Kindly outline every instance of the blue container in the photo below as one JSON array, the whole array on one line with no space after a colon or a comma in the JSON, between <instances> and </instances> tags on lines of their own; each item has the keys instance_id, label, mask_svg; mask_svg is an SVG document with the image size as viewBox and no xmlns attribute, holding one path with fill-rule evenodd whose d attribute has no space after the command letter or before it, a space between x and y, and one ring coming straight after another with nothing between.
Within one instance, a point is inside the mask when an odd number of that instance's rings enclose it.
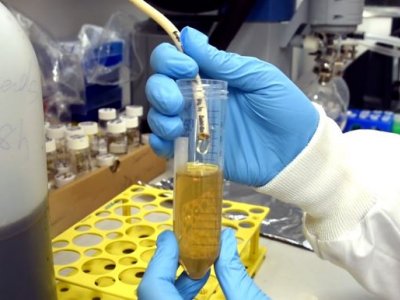
<instances>
[{"instance_id":1,"label":"blue container","mask_svg":"<svg viewBox=\"0 0 400 300\"><path fill-rule=\"evenodd\" d=\"M255 5L248 17L247 22L276 22L289 21L293 16L295 12L296 4L296 0L258 0Z\"/></svg>"},{"instance_id":2,"label":"blue container","mask_svg":"<svg viewBox=\"0 0 400 300\"><path fill-rule=\"evenodd\" d=\"M348 111L348 117L346 125L344 132L360 129L371 129L381 131L392 132L392 128L394 123L394 113L390 111L380 111L376 110L372 111L368 110L361 110L353 109Z\"/></svg>"}]
</instances>

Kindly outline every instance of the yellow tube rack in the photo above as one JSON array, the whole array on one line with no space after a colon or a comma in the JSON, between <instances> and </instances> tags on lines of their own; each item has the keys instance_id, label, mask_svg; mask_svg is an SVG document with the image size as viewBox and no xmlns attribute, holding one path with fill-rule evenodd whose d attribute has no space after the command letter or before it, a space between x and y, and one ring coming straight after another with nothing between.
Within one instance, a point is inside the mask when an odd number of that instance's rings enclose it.
<instances>
[{"instance_id":1,"label":"yellow tube rack","mask_svg":"<svg viewBox=\"0 0 400 300\"><path fill-rule=\"evenodd\" d=\"M56 277L57 281L57 292L59 300L105 300L137 299L136 290L156 247L156 238L163 230L172 229L172 191L168 191L139 185L133 185L91 214L55 238L52 243ZM223 205L223 227L229 227L235 230L238 243L238 249L240 256L250 275L254 276L265 257L266 249L259 246L259 234L261 223L269 212L269 208L224 200ZM209 299L215 300L224 298L213 271L208 281L195 299L202 300ZM180 267L178 274L182 271Z\"/></svg>"}]
</instances>

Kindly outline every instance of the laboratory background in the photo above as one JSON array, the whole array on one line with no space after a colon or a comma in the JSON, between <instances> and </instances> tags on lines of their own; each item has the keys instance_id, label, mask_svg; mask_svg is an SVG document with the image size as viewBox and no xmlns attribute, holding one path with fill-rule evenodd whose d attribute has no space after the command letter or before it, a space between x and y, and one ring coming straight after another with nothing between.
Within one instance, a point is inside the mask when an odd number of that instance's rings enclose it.
<instances>
[{"instance_id":1,"label":"laboratory background","mask_svg":"<svg viewBox=\"0 0 400 300\"><path fill-rule=\"evenodd\" d=\"M156 155L149 145L150 128L146 118L150 107L145 95L146 81L153 72L149 57L157 45L173 41L163 28L131 2L126 0L2 0L0 6L0 56L0 154L0 263L0 299L66 299L100 300L137 299L136 290L156 249L157 236L164 230L180 230L176 218L185 219L185 213L175 201L179 194L177 187L179 176L174 170L182 159L187 163L186 155L175 152L175 159L165 159ZM321 105L343 132L366 129L400 133L400 0L236 0L170 1L148 0L149 4L160 10L179 30L188 25L208 35L211 44L222 50L255 57L275 65L297 84L310 100ZM274 300L339 299L377 299L344 270L317 257L302 233L302 209L257 192L252 188L225 180L219 181L214 179L213 183L223 188L222 195L215 195L221 208L218 216L221 228L234 228L241 259L258 286ZM195 299L225 299L213 274ZM217 147L210 150L210 161L221 163ZM18 53L18 62L9 58L14 52ZM220 121L221 116L209 115L210 119ZM196 151L185 145L183 151Z\"/></svg>"}]
</instances>

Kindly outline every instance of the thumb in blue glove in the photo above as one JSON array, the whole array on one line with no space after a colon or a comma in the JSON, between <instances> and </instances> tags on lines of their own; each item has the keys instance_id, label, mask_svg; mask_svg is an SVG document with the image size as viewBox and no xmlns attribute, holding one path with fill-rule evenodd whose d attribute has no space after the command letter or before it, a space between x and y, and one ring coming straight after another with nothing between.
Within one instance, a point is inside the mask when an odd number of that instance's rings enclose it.
<instances>
[{"instance_id":1,"label":"thumb in blue glove","mask_svg":"<svg viewBox=\"0 0 400 300\"><path fill-rule=\"evenodd\" d=\"M237 251L237 244L234 232L230 229L225 229L221 235L221 248L219 257L214 265L217 278L227 300L240 300L244 299L259 300L269 300L270 298L263 293L249 276L244 266L241 261Z\"/></svg>"},{"instance_id":2,"label":"thumb in blue glove","mask_svg":"<svg viewBox=\"0 0 400 300\"><path fill-rule=\"evenodd\" d=\"M176 280L176 272L179 265L179 251L177 242L174 234L170 231L165 231L157 238L157 249L149 264L138 288L138 298L141 300L159 300L157 299L170 300L193 299L208 280L209 273L199 280L192 280L184 271Z\"/></svg>"},{"instance_id":3,"label":"thumb in blue glove","mask_svg":"<svg viewBox=\"0 0 400 300\"><path fill-rule=\"evenodd\" d=\"M228 105L225 126L225 160L224 171L226 179L254 186L265 185L290 163L306 146L315 132L319 119L318 113L309 100L282 72L272 65L258 59L221 51L208 44L208 37L193 28L187 27L182 30L181 38L185 53L181 53L173 46L165 43L158 46L152 53L151 64L156 73L149 78L146 87L147 98L153 106L148 115L148 122L154 134L150 138L150 143L156 153L166 156L171 156L173 152L173 140L182 133L183 126L178 116L183 107L183 98L174 80L182 78L194 78L198 72L205 78L224 80L228 82Z\"/></svg>"}]
</instances>

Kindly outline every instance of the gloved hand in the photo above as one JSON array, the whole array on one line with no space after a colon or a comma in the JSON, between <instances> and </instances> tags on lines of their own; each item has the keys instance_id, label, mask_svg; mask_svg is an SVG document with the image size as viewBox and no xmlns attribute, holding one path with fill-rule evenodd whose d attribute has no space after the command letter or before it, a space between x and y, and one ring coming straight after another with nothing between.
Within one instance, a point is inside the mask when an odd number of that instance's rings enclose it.
<instances>
[{"instance_id":1,"label":"gloved hand","mask_svg":"<svg viewBox=\"0 0 400 300\"><path fill-rule=\"evenodd\" d=\"M318 113L306 96L280 71L272 65L252 57L246 57L218 50L208 44L208 40L205 35L189 27L182 29L181 38L185 54L180 53L173 45L165 43L160 45L151 54L151 64L156 73L149 78L146 87L147 98L153 106L148 115L148 122L154 134L150 136L150 143L155 152L164 156L171 157L173 153L173 140L183 132L183 125L178 116L183 106L183 98L174 80L184 78L194 78L199 71L202 77L227 81L229 95L225 131L225 178L252 186L261 186L266 184L297 156L306 146L316 130L319 119Z\"/></svg>"},{"instance_id":2,"label":"gloved hand","mask_svg":"<svg viewBox=\"0 0 400 300\"><path fill-rule=\"evenodd\" d=\"M221 239L221 248L219 257L214 265L217 278L227 300L240 300L244 299L255 300L266 300L271 299L263 293L249 276L239 257L237 250L237 244L234 231L230 229L226 229L222 232Z\"/></svg>"},{"instance_id":3,"label":"gloved hand","mask_svg":"<svg viewBox=\"0 0 400 300\"><path fill-rule=\"evenodd\" d=\"M140 300L167 299L165 300L193 299L204 285L209 277L209 273L200 280L191 280L184 271L175 282L175 276L178 266L179 251L177 242L174 235L171 231L164 231L158 238L156 252L149 264L138 289L138 296ZM249 276L238 255L235 235L232 229L227 229L222 232L221 239L221 248L219 257L215 263L215 271L221 287L227 300L240 300L244 299L255 300L267 300L269 299L255 284Z\"/></svg>"},{"instance_id":4,"label":"gloved hand","mask_svg":"<svg viewBox=\"0 0 400 300\"><path fill-rule=\"evenodd\" d=\"M172 231L165 231L158 236L157 243L157 249L150 262L138 288L138 296L139 300L154 300L161 299L170 300L193 299L207 281L209 273L199 280L191 280L184 271L177 280L175 278L177 269L179 265L178 261L179 257L179 251L177 241Z\"/></svg>"}]
</instances>

